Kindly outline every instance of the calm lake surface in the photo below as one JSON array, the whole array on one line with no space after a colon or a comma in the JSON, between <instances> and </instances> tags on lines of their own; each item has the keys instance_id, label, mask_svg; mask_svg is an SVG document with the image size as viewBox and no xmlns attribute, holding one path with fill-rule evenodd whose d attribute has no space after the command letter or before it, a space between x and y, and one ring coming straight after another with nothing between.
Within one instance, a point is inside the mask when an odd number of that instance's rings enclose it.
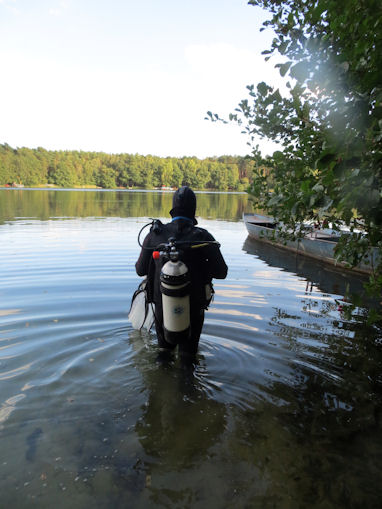
<instances>
[{"instance_id":1,"label":"calm lake surface","mask_svg":"<svg viewBox=\"0 0 382 509\"><path fill-rule=\"evenodd\" d=\"M341 308L346 285L356 292L361 282L343 273L249 240L241 219L243 211L252 210L245 194L198 193L198 224L208 229L220 243L230 271L226 280L215 282L216 298L206 315L195 370L183 368L176 355L168 365L158 362L155 333L135 332L127 320L131 297L139 282L133 267L139 253L136 236L149 217L166 218L171 207L172 193L29 190L0 190L0 507L25 508L260 508L300 509L381 508L382 489L382 424L381 420L382 372L382 330L364 326L361 309L351 322L344 317Z\"/></svg>"}]
</instances>

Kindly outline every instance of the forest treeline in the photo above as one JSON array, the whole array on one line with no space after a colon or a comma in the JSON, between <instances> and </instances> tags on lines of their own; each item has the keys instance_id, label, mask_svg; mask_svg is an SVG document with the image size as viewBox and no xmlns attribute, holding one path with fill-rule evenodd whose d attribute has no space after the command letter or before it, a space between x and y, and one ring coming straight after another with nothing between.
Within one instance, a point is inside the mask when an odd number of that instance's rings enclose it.
<instances>
[{"instance_id":1,"label":"forest treeline","mask_svg":"<svg viewBox=\"0 0 382 509\"><path fill-rule=\"evenodd\" d=\"M49 151L42 148L32 149L23 147L15 149L4 143L0 148L0 185L18 184L28 187L35 187L48 184L66 188L94 186L107 189L122 187L127 188L140 188L149 189L163 186L176 187L188 185L196 189L229 190L241 191L246 189L252 179L253 161L248 157L230 156L212 157L201 160L195 157L168 157L164 158L150 155L144 156L136 154L110 154L99 152L67 151Z\"/></svg>"}]
</instances>

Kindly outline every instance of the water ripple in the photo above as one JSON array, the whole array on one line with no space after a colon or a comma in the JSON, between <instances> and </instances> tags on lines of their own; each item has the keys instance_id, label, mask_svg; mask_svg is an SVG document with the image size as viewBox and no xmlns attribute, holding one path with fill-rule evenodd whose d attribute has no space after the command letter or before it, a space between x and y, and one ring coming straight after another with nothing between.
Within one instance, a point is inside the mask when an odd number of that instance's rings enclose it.
<instances>
[{"instance_id":1,"label":"water ripple","mask_svg":"<svg viewBox=\"0 0 382 509\"><path fill-rule=\"evenodd\" d=\"M342 280L331 273L310 276L294 269L298 264L294 257L287 270L276 266L269 249L253 249L247 241L243 224L200 220L218 238L229 267L228 279L215 282L215 299L206 316L195 367L184 364L176 354L165 361L158 351L155 332L135 331L126 320L131 298L140 280L133 269L138 253L136 237L146 218L88 219L22 220L0 225L2 248L0 252L0 434L2 458L0 465L0 504L7 493L7 506L39 505L43 507L72 502L74 507L97 504L101 507L228 506L324 506L329 508L348 507L347 488L363 494L368 475L374 476L372 485L379 486L377 471L380 454L380 394L382 365L379 336L375 329L364 330L356 320L346 320L336 302L341 296Z\"/></svg>"}]
</instances>

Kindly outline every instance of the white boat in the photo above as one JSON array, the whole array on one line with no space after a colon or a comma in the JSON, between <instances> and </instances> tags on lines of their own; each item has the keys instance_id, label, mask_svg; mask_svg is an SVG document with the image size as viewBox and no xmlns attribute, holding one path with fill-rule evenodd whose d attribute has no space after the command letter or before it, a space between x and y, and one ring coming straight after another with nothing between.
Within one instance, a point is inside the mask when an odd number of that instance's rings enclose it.
<instances>
[{"instance_id":1,"label":"white boat","mask_svg":"<svg viewBox=\"0 0 382 509\"><path fill-rule=\"evenodd\" d=\"M314 228L312 225L309 233L304 234L302 238L294 240L287 240L281 237L279 232L281 224L277 222L274 218L257 214L248 214L243 214L243 219L250 237L260 241L272 244L276 243L278 246L296 253L323 261L330 264L349 269L350 267L345 264L335 260L334 250L337 243L342 235L346 235L346 232L341 232L327 228ZM356 267L350 269L362 273L371 273L379 258L378 248L373 248L368 258Z\"/></svg>"}]
</instances>

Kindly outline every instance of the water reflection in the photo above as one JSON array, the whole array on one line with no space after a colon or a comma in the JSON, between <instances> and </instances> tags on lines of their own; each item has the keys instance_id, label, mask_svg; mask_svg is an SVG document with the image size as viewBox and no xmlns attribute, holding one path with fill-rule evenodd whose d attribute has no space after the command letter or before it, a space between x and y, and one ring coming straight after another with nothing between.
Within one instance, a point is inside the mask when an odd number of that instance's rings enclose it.
<instances>
[{"instance_id":1,"label":"water reflection","mask_svg":"<svg viewBox=\"0 0 382 509\"><path fill-rule=\"evenodd\" d=\"M177 467L182 468L204 457L209 447L215 443L225 427L225 409L223 405L209 398L200 380L206 369L205 360L202 355L198 356L197 365L182 365L176 357L165 359L158 358L154 364L148 364L148 358L146 349L141 349L134 358L134 362L142 374L147 392L146 401L143 414L135 428L140 440L146 452L156 458L165 457L172 463L170 468Z\"/></svg>"},{"instance_id":2,"label":"water reflection","mask_svg":"<svg viewBox=\"0 0 382 509\"><path fill-rule=\"evenodd\" d=\"M344 296L349 287L353 293L363 293L363 283L365 279L361 276L355 276L339 267L335 268L322 262L308 258L309 257L299 256L276 246L271 246L258 240L252 239L248 236L243 245L243 250L249 254L255 255L272 267L280 267L283 271L290 272L303 277L307 280L306 289L308 293L312 289L312 285L318 286L323 292L338 295ZM273 274L276 279L278 274Z\"/></svg>"},{"instance_id":3,"label":"water reflection","mask_svg":"<svg viewBox=\"0 0 382 509\"><path fill-rule=\"evenodd\" d=\"M155 334L140 334L127 323L128 303L138 283L133 266L137 256L136 236L145 218L96 217L107 210L120 215L129 203L115 201L119 193L93 193L101 207L82 204L77 211L96 214L89 219L46 221L18 219L1 226L0 262L2 266L0 329L0 402L0 507L88 507L106 508L187 507L231 508L236 507L333 509L353 507L379 508L382 465L381 402L382 371L381 330L366 326L359 316L347 321L338 306L349 279L347 274L246 239L244 224L225 221L203 221L221 242L230 268L228 279L217 283L215 299L206 316L196 368L185 370L175 355L166 365L159 362ZM11 218L33 214L31 195L39 191L26 192L27 210L10 208ZM50 217L57 213L68 214L70 209L59 205L61 198L52 196ZM147 192L148 207L141 192L141 208L145 211L158 200ZM66 191L59 192L68 202L71 198Z\"/></svg>"},{"instance_id":4,"label":"water reflection","mask_svg":"<svg viewBox=\"0 0 382 509\"><path fill-rule=\"evenodd\" d=\"M172 207L172 192L127 191L53 190L28 190L0 189L0 222L23 218L33 218L42 220L55 219L66 219L83 217L139 217L143 215L147 217L169 217L169 211ZM250 207L247 194L243 193L197 193L197 217L208 219L224 219L232 221L240 221L243 213Z\"/></svg>"},{"instance_id":5,"label":"water reflection","mask_svg":"<svg viewBox=\"0 0 382 509\"><path fill-rule=\"evenodd\" d=\"M274 430L279 429L279 440L268 441L268 468L272 469L272 482L287 485L296 507L319 507L323 504L332 507L358 506L364 498L363 489L381 481L380 471L375 470L367 474L362 467L367 455L371 453L370 440L376 445L372 457L382 452L381 428L382 390L381 377L382 359L379 342L382 332L376 327L368 327L363 320L345 320L334 297L341 299L349 286L352 291L362 291L362 280L344 271L338 271L316 262L247 238L242 248L249 254L257 256L271 267L278 267L305 279L305 293L297 288L295 298L301 299L301 306L295 306L284 297L274 307L269 322L269 332L291 370L286 377L281 377L281 371L271 374L267 390L279 403L277 408L267 408L269 426L266 430L267 436ZM368 507L378 507L378 490L370 490L368 498ZM288 445L279 441L288 438ZM266 278L266 270L261 276Z\"/></svg>"},{"instance_id":6,"label":"water reflection","mask_svg":"<svg viewBox=\"0 0 382 509\"><path fill-rule=\"evenodd\" d=\"M19 394L8 399L1 405L0 410L0 431L3 427L3 423L7 420L11 413L15 410L16 406L17 403L24 398L25 398L25 394Z\"/></svg>"},{"instance_id":7,"label":"water reflection","mask_svg":"<svg viewBox=\"0 0 382 509\"><path fill-rule=\"evenodd\" d=\"M220 441L226 427L226 406L214 400L208 393L202 381L207 374L204 356L199 354L195 365L185 365L173 355L164 358L159 356L155 343L148 333L135 331L130 334L130 342L135 352L133 359L134 364L142 376L145 389L145 402L142 408L142 413L134 426L134 430L145 453L142 465L145 471L145 486L149 488L150 500L159 506L176 503L183 507L189 498L191 491L186 485L194 485L197 469L211 459L211 448ZM176 477L187 471L187 483L176 481ZM172 485L168 485L168 475L174 478ZM169 487L163 491L163 483Z\"/></svg>"}]
</instances>

